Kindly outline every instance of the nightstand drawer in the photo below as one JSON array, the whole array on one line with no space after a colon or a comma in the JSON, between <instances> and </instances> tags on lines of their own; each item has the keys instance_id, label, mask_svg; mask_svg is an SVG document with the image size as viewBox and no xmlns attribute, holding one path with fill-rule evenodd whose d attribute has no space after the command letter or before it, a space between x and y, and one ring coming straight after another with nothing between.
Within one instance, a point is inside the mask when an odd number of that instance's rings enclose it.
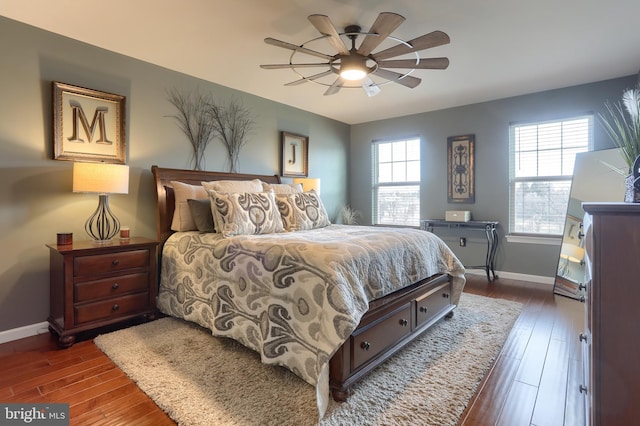
<instances>
[{"instance_id":1,"label":"nightstand drawer","mask_svg":"<svg viewBox=\"0 0 640 426\"><path fill-rule=\"evenodd\" d=\"M149 250L134 250L130 251L123 251L97 255L81 256L74 257L74 275L79 276L94 275L97 273L105 273L135 268L147 267L149 264Z\"/></svg>"},{"instance_id":2,"label":"nightstand drawer","mask_svg":"<svg viewBox=\"0 0 640 426\"><path fill-rule=\"evenodd\" d=\"M147 291L149 284L149 277L148 273L140 273L138 274L132 274L113 277L105 279L80 283L75 283L75 290L74 301L78 302L97 301L105 298L112 297L135 292Z\"/></svg>"},{"instance_id":3,"label":"nightstand drawer","mask_svg":"<svg viewBox=\"0 0 640 426\"><path fill-rule=\"evenodd\" d=\"M100 302L75 305L75 311L76 325L80 325L89 322L106 319L113 319L131 314L142 312L149 306L149 294L145 292L105 300Z\"/></svg>"}]
</instances>

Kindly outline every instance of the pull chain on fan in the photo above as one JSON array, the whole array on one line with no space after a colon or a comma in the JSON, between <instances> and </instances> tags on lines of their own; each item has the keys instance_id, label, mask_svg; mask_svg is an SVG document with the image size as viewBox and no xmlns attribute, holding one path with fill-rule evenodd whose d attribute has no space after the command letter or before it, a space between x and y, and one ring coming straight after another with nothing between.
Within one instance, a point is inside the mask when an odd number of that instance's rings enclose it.
<instances>
[{"instance_id":1,"label":"pull chain on fan","mask_svg":"<svg viewBox=\"0 0 640 426\"><path fill-rule=\"evenodd\" d=\"M421 79L411 75L416 69L446 69L450 63L447 57L427 58L420 58L419 51L447 44L451 41L447 34L441 31L434 31L406 42L390 35L406 19L400 15L389 12L383 12L378 16L368 33L363 33L359 25L348 25L343 33L339 33L326 15L312 14L307 18L322 35L317 38L306 42L299 46L272 38L265 38L265 43L293 51L288 64L278 64L260 65L264 69L291 69L302 78L284 85L291 86L311 82L329 87L324 94L331 95L339 92L341 88L353 88L362 87L369 97L380 92L380 86L393 82L409 88L414 88L420 84ZM305 47L319 40L326 40L337 53L330 55ZM314 56L325 60L327 62L295 62L296 54ZM371 53L387 39L399 43L376 53ZM327 68L325 71L310 75L305 74L300 70L313 67ZM322 79L333 74L338 75L333 82L323 82ZM416 58L389 60L404 55L412 55ZM350 50L345 44L341 36L348 38L351 42ZM356 41L359 36L364 36L362 43L356 49ZM390 69L407 69L404 73L388 70ZM382 81L376 83L372 77Z\"/></svg>"}]
</instances>

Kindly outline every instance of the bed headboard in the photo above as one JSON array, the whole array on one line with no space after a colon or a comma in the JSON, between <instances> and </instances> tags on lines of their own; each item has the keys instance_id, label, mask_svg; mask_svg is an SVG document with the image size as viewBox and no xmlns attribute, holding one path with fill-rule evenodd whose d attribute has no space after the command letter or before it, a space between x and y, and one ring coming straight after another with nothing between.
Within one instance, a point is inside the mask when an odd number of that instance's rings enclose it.
<instances>
[{"instance_id":1,"label":"bed headboard","mask_svg":"<svg viewBox=\"0 0 640 426\"><path fill-rule=\"evenodd\" d=\"M162 246L166 240L173 232L171 228L175 206L175 199L171 181L178 181L193 185L198 185L203 181L230 180L246 180L259 179L268 183L281 183L279 175L259 175L218 172L163 168L153 165L151 168L156 189L156 206L157 236Z\"/></svg>"}]
</instances>

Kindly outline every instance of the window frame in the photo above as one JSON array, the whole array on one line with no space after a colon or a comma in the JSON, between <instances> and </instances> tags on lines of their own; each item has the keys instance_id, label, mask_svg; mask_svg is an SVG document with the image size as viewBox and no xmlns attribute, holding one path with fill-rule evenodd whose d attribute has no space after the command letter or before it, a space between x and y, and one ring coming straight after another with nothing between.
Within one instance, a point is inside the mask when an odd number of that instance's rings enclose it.
<instances>
[{"instance_id":1,"label":"window frame","mask_svg":"<svg viewBox=\"0 0 640 426\"><path fill-rule=\"evenodd\" d=\"M594 114L590 112L561 118L542 120L515 122L509 123L509 221L508 225L509 231L507 236L510 241L519 242L546 243L543 241L560 241L563 234L562 229L558 234L552 233L545 233L514 231L516 211L515 204L515 188L518 182L569 182L569 198L571 193L571 184L573 177L573 169L571 174L559 175L543 175L519 177L515 177L516 157L516 143L515 132L518 127L533 126L539 126L554 123L562 123L584 119L588 119L587 132L587 143L586 150L574 153L574 168L575 166L575 155L581 152L587 152L592 150L594 145ZM560 149L561 151L573 149L568 147L564 148L563 140L558 147L553 149ZM536 155L542 151L541 149L535 149ZM536 142L539 143L539 138L536 137Z\"/></svg>"},{"instance_id":2,"label":"window frame","mask_svg":"<svg viewBox=\"0 0 640 426\"><path fill-rule=\"evenodd\" d=\"M422 140L418 134L406 137L382 139L372 141L372 203L371 209L372 213L372 224L378 226L393 226L414 227L419 228L421 216L421 175L422 153ZM380 182L379 179L380 172L379 147L385 144L391 144L399 142L408 142L410 141L417 141L419 147L418 152L418 159L412 158L413 159L406 158L402 161L406 164L411 161L418 161L418 180L410 180L390 182ZM418 210L416 224L398 223L381 223L379 216L378 192L380 188L407 187L417 187L417 206Z\"/></svg>"}]
</instances>

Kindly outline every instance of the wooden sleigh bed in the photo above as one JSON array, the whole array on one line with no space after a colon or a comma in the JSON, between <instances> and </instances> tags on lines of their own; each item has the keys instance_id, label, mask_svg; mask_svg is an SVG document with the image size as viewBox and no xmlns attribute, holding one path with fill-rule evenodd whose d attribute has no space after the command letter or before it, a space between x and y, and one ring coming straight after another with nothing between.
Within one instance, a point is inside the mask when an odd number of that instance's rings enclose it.
<instances>
[{"instance_id":1,"label":"wooden sleigh bed","mask_svg":"<svg viewBox=\"0 0 640 426\"><path fill-rule=\"evenodd\" d=\"M444 317L451 317L457 304L464 285L464 269L454 256L449 261L452 271L439 273L417 280L409 285L368 303L368 309L360 319L357 326L331 356L328 367L329 373L329 388L335 401L345 401L348 397L353 384L410 342L417 336ZM171 229L172 220L176 203L171 181L177 181L192 185L199 185L203 181L232 180L251 180L256 179L273 184L281 184L280 178L276 175L235 174L162 168L153 165L152 170L156 189L157 205L157 227L161 248L174 233ZM166 260L161 255L160 264Z\"/></svg>"}]
</instances>

